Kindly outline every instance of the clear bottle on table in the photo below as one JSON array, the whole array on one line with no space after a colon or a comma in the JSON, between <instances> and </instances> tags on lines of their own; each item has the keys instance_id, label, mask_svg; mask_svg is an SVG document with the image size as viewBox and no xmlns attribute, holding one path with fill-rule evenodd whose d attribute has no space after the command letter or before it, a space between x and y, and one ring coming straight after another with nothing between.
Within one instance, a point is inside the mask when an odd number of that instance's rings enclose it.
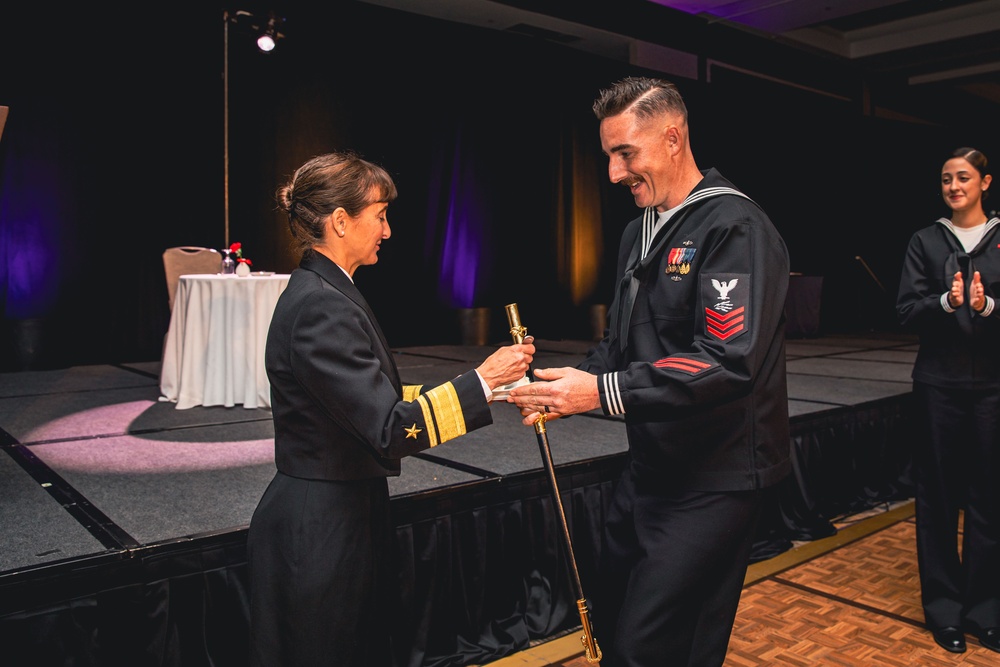
<instances>
[{"instance_id":1,"label":"clear bottle on table","mask_svg":"<svg viewBox=\"0 0 1000 667\"><path fill-rule=\"evenodd\" d=\"M236 264L234 260L231 256L231 251L228 249L223 249L222 251L224 255L222 262L222 275L230 275L235 273Z\"/></svg>"}]
</instances>

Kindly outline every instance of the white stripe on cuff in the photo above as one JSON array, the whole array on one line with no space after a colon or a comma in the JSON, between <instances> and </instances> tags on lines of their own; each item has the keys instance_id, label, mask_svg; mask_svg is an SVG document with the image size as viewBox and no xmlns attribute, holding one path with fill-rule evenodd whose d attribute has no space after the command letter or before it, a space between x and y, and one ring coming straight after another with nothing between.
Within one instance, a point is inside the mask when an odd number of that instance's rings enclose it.
<instances>
[{"instance_id":1,"label":"white stripe on cuff","mask_svg":"<svg viewBox=\"0 0 1000 667\"><path fill-rule=\"evenodd\" d=\"M612 372L604 375L602 379L610 415L617 415L624 414L624 408L618 383L618 372Z\"/></svg>"}]
</instances>

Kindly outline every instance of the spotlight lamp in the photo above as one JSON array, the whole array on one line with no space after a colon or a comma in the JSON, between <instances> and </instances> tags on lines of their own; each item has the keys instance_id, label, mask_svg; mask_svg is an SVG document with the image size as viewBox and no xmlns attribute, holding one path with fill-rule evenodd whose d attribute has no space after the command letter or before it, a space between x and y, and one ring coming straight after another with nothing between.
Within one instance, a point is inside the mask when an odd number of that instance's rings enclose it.
<instances>
[{"instance_id":1,"label":"spotlight lamp","mask_svg":"<svg viewBox=\"0 0 1000 667\"><path fill-rule=\"evenodd\" d=\"M275 48L277 40L283 36L277 29L284 20L276 16L272 10L269 14L267 23L260 29L260 33L257 39L257 45L260 50L265 53L271 52Z\"/></svg>"},{"instance_id":2,"label":"spotlight lamp","mask_svg":"<svg viewBox=\"0 0 1000 667\"><path fill-rule=\"evenodd\" d=\"M284 34L279 30L285 19L276 15L273 11L269 11L266 18L258 17L246 10L225 10L224 15L225 24L246 24L256 36L256 42L259 49L262 53L268 53L274 50L279 39L283 38Z\"/></svg>"}]
</instances>

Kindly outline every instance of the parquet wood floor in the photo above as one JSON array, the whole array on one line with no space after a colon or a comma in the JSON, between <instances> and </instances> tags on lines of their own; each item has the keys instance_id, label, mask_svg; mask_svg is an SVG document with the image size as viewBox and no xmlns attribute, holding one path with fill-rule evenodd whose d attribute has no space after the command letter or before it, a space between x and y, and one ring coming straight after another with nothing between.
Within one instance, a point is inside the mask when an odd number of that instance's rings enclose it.
<instances>
[{"instance_id":1,"label":"parquet wood floor","mask_svg":"<svg viewBox=\"0 0 1000 667\"><path fill-rule=\"evenodd\" d=\"M791 551L750 567L733 630L725 667L873 667L947 667L957 665L1000 667L1000 655L981 646L973 636L967 636L968 651L963 654L952 654L937 646L923 624L916 556L912 500L885 511L837 524L838 533L828 539L796 545ZM593 667L582 655L578 632L521 653L492 663L490 667Z\"/></svg>"}]
</instances>

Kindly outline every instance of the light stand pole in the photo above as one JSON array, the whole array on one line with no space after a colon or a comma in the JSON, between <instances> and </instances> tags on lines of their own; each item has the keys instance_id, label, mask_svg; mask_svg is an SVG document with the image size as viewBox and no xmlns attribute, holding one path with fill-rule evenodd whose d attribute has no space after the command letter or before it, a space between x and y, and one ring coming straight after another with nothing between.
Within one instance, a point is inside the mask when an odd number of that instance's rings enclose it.
<instances>
[{"instance_id":1,"label":"light stand pole","mask_svg":"<svg viewBox=\"0 0 1000 667\"><path fill-rule=\"evenodd\" d=\"M224 247L228 249L230 245L229 238L229 100L228 83L229 49L228 43L230 16L228 11L224 9L224 57L223 76L224 98Z\"/></svg>"},{"instance_id":2,"label":"light stand pole","mask_svg":"<svg viewBox=\"0 0 1000 667\"><path fill-rule=\"evenodd\" d=\"M223 11L224 36L223 86L224 90L224 237L225 249L230 247L229 167L229 25L236 22L241 16L252 20L253 14L245 10ZM267 53L274 48L277 39L285 36L276 29L283 21L270 12L268 20L264 26L252 25L252 30L260 32L262 37L268 37L267 47L258 37L258 47L263 53Z\"/></svg>"}]
</instances>

